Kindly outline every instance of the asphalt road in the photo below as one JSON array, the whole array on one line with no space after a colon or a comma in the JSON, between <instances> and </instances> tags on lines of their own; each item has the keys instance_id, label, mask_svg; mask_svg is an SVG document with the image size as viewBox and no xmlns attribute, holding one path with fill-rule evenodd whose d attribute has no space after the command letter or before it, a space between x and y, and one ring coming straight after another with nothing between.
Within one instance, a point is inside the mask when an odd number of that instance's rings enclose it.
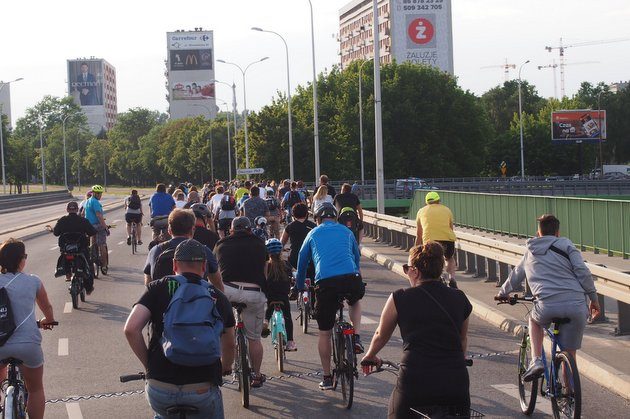
<instances>
[{"instance_id":1,"label":"asphalt road","mask_svg":"<svg viewBox=\"0 0 630 419\"><path fill-rule=\"evenodd\" d=\"M47 405L46 418L131 418L152 417L140 382L120 383L118 377L123 374L136 373L141 367L128 346L121 330L132 305L143 291L141 268L145 259L146 249L133 257L126 243L122 209L105 214L109 224L117 224L108 240L110 253L110 273L95 280L95 291L78 310L72 310L64 279L52 277L58 253L55 236L47 235L26 241L29 258L26 270L41 277L47 289L60 325L52 331L44 332L43 346L46 359L45 370L45 387L48 400L64 399ZM270 379L261 389L253 389L250 410L243 409L234 385L227 384L222 389L226 418L283 417L313 418L326 417L385 417L387 402L396 378L393 374L385 372L360 379L356 384L355 403L350 412L342 408L340 392L322 392L317 387L320 368L314 331L305 336L296 326L297 352L289 353L283 379L276 368L270 341L265 339L265 355L263 369ZM472 406L489 417L520 417L520 413L515 383L515 354L479 357L470 371ZM361 270L369 288L363 301L364 323L363 339L366 344L375 330L383 304L391 291L406 285L401 277L364 258ZM628 403L583 377L584 418L627 417ZM514 351L518 345L515 338L473 317L469 334L469 353L479 355ZM385 358L398 362L401 352L401 341L398 332L381 354ZM549 402L541 401L533 417L547 417L550 413ZM23 217L35 217L30 211L25 211ZM146 226L143 232L147 238L150 232Z\"/></svg>"}]
</instances>

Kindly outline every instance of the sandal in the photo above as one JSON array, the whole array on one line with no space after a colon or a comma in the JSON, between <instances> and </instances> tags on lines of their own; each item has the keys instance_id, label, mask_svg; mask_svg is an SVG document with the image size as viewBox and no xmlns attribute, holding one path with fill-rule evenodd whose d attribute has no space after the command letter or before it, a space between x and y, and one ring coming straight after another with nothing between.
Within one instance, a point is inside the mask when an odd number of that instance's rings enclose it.
<instances>
[{"instance_id":1,"label":"sandal","mask_svg":"<svg viewBox=\"0 0 630 419\"><path fill-rule=\"evenodd\" d=\"M252 374L251 382L250 383L252 388L260 388L266 380L266 375L262 374L257 374L259 375Z\"/></svg>"}]
</instances>

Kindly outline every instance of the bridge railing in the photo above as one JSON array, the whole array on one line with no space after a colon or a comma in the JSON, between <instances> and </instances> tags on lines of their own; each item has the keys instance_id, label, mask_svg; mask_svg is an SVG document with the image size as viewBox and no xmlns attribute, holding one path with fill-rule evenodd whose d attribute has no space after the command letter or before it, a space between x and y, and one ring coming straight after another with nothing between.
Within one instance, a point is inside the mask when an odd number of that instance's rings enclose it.
<instances>
[{"instance_id":1,"label":"bridge railing","mask_svg":"<svg viewBox=\"0 0 630 419\"><path fill-rule=\"evenodd\" d=\"M4 195L0 196L0 211L23 207L30 207L46 205L46 204L66 201L72 198L72 195L66 190L55 191L23 194Z\"/></svg>"},{"instance_id":2,"label":"bridge railing","mask_svg":"<svg viewBox=\"0 0 630 419\"><path fill-rule=\"evenodd\" d=\"M487 282L495 283L499 286L507 279L512 267L518 264L525 252L525 247L520 245L508 243L468 233L456 231L457 238L456 247L456 253L458 268L479 277L487 277ZM591 263L586 263L594 278L603 314L599 318L605 318L604 296L614 299L618 306L618 334L630 334L630 275L626 273ZM416 229L415 220L406 219L364 211L364 234L382 243L397 247L406 252L414 245Z\"/></svg>"}]
</instances>

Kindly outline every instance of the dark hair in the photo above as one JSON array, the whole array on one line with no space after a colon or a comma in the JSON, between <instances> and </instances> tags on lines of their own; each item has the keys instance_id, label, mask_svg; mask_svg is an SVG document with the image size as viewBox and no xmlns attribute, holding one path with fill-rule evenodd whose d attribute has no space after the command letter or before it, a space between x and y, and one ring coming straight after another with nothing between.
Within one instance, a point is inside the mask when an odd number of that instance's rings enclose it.
<instances>
[{"instance_id":1,"label":"dark hair","mask_svg":"<svg viewBox=\"0 0 630 419\"><path fill-rule=\"evenodd\" d=\"M302 180L298 180L297 183L298 188L302 188L304 186L304 182Z\"/></svg>"},{"instance_id":2,"label":"dark hair","mask_svg":"<svg viewBox=\"0 0 630 419\"><path fill-rule=\"evenodd\" d=\"M198 190L196 186L194 184L192 187L191 185L189 192L194 191L198 192Z\"/></svg>"},{"instance_id":3,"label":"dark hair","mask_svg":"<svg viewBox=\"0 0 630 419\"><path fill-rule=\"evenodd\" d=\"M250 189L251 187L251 182L249 181L245 181L244 185L246 189Z\"/></svg>"},{"instance_id":4,"label":"dark hair","mask_svg":"<svg viewBox=\"0 0 630 419\"><path fill-rule=\"evenodd\" d=\"M252 186L250 190L250 196L254 197L259 196L260 192L260 190L258 186Z\"/></svg>"},{"instance_id":5,"label":"dark hair","mask_svg":"<svg viewBox=\"0 0 630 419\"><path fill-rule=\"evenodd\" d=\"M25 246L23 242L14 238L10 238L0 245L0 272L4 274L8 272L12 273L16 273L22 260L25 255Z\"/></svg>"},{"instance_id":6,"label":"dark hair","mask_svg":"<svg viewBox=\"0 0 630 419\"><path fill-rule=\"evenodd\" d=\"M156 192L160 192L164 193L166 192L166 188L165 184L159 183L161 184L157 184L156 188Z\"/></svg>"},{"instance_id":7,"label":"dark hair","mask_svg":"<svg viewBox=\"0 0 630 419\"><path fill-rule=\"evenodd\" d=\"M308 209L307 205L301 202L294 204L292 208L292 213L295 219L296 218L306 218L308 215Z\"/></svg>"},{"instance_id":8,"label":"dark hair","mask_svg":"<svg viewBox=\"0 0 630 419\"><path fill-rule=\"evenodd\" d=\"M287 271L286 264L281 258L281 254L279 253L277 254L269 254L269 260L267 266L267 280L274 282L289 282L289 276Z\"/></svg>"},{"instance_id":9,"label":"dark hair","mask_svg":"<svg viewBox=\"0 0 630 419\"><path fill-rule=\"evenodd\" d=\"M138 191L134 189L131 190L131 195L138 195Z\"/></svg>"},{"instance_id":10,"label":"dark hair","mask_svg":"<svg viewBox=\"0 0 630 419\"><path fill-rule=\"evenodd\" d=\"M550 214L544 214L537 219L539 225L540 233L544 236L551 236L556 235L559 231L560 226L560 222L554 215Z\"/></svg>"},{"instance_id":11,"label":"dark hair","mask_svg":"<svg viewBox=\"0 0 630 419\"><path fill-rule=\"evenodd\" d=\"M297 182L293 181L292 181L290 185L291 189L293 189L297 188Z\"/></svg>"},{"instance_id":12,"label":"dark hair","mask_svg":"<svg viewBox=\"0 0 630 419\"><path fill-rule=\"evenodd\" d=\"M341 188L341 193L347 193L351 191L351 185L347 183L344 183Z\"/></svg>"},{"instance_id":13,"label":"dark hair","mask_svg":"<svg viewBox=\"0 0 630 419\"><path fill-rule=\"evenodd\" d=\"M82 67L84 65L89 67L88 63L86 62L81 62L80 67Z\"/></svg>"},{"instance_id":14,"label":"dark hair","mask_svg":"<svg viewBox=\"0 0 630 419\"><path fill-rule=\"evenodd\" d=\"M168 218L168 223L170 228L173 235L180 236L191 234L194 226L196 222L195 216L192 210L178 209L174 209L170 214Z\"/></svg>"},{"instance_id":15,"label":"dark hair","mask_svg":"<svg viewBox=\"0 0 630 419\"><path fill-rule=\"evenodd\" d=\"M441 244L433 241L429 241L422 246L414 246L410 251L410 257L411 263L420 273L423 279L438 279L442 273L444 266L444 250Z\"/></svg>"},{"instance_id":16,"label":"dark hair","mask_svg":"<svg viewBox=\"0 0 630 419\"><path fill-rule=\"evenodd\" d=\"M223 192L224 194L224 187L219 185L219 186L216 187L216 193L222 194Z\"/></svg>"},{"instance_id":17,"label":"dark hair","mask_svg":"<svg viewBox=\"0 0 630 419\"><path fill-rule=\"evenodd\" d=\"M328 183L329 179L327 175L321 175L320 178L320 182L322 185L326 185Z\"/></svg>"}]
</instances>

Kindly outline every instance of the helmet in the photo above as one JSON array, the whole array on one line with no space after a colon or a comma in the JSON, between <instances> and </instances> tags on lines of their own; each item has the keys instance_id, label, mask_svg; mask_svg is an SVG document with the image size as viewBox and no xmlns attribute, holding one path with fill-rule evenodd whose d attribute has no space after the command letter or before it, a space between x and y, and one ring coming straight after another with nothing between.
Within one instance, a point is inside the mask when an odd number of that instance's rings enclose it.
<instances>
[{"instance_id":1,"label":"helmet","mask_svg":"<svg viewBox=\"0 0 630 419\"><path fill-rule=\"evenodd\" d=\"M104 192L104 188L100 185L93 185L91 189L92 189L93 193L102 193Z\"/></svg>"},{"instance_id":2,"label":"helmet","mask_svg":"<svg viewBox=\"0 0 630 419\"><path fill-rule=\"evenodd\" d=\"M268 239L266 242L266 247L269 254L278 254L282 252L283 246L280 240L279 240L275 238L271 238L273 239Z\"/></svg>"},{"instance_id":3,"label":"helmet","mask_svg":"<svg viewBox=\"0 0 630 419\"><path fill-rule=\"evenodd\" d=\"M440 199L440 197L438 193L433 191L429 192L428 192L425 197L425 202L428 204L439 201Z\"/></svg>"},{"instance_id":4,"label":"helmet","mask_svg":"<svg viewBox=\"0 0 630 419\"><path fill-rule=\"evenodd\" d=\"M259 216L255 218L255 225L259 226L263 226L267 224L267 220L266 218L262 216Z\"/></svg>"},{"instance_id":5,"label":"helmet","mask_svg":"<svg viewBox=\"0 0 630 419\"><path fill-rule=\"evenodd\" d=\"M190 208L193 212L197 218L208 217L210 216L210 212L207 206L207 205L200 203L194 203Z\"/></svg>"},{"instance_id":6,"label":"helmet","mask_svg":"<svg viewBox=\"0 0 630 419\"><path fill-rule=\"evenodd\" d=\"M335 207L329 202L325 202L316 208L314 215L315 218L336 218L337 216L337 211Z\"/></svg>"}]
</instances>

